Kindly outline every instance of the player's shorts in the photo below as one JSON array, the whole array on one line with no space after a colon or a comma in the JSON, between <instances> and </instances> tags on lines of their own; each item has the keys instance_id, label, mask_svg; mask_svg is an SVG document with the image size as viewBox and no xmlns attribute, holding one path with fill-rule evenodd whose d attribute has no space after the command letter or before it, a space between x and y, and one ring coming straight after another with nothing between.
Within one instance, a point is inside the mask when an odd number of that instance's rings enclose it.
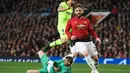
<instances>
[{"instance_id":1,"label":"player's shorts","mask_svg":"<svg viewBox=\"0 0 130 73\"><path fill-rule=\"evenodd\" d=\"M65 29L64 28L62 29L58 29L58 31L61 39L62 38L68 38L66 34L65 33Z\"/></svg>"},{"instance_id":2,"label":"player's shorts","mask_svg":"<svg viewBox=\"0 0 130 73\"><path fill-rule=\"evenodd\" d=\"M74 46L72 47L70 47L71 53L81 53L81 55L84 51L88 51L88 53L90 56L94 56L98 54L96 47L92 41L88 42L76 42Z\"/></svg>"},{"instance_id":3,"label":"player's shorts","mask_svg":"<svg viewBox=\"0 0 130 73\"><path fill-rule=\"evenodd\" d=\"M45 53L41 58L41 61L43 68L38 70L40 71L38 72L43 73L47 73L51 70L50 69L53 65L53 61L50 60L46 55Z\"/></svg>"}]
</instances>

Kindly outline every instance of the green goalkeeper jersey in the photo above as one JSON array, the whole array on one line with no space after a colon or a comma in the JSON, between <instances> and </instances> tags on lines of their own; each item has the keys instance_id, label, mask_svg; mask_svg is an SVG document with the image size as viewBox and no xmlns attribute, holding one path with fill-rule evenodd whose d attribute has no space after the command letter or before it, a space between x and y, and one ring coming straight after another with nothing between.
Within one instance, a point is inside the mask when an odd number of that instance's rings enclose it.
<instances>
[{"instance_id":1,"label":"green goalkeeper jersey","mask_svg":"<svg viewBox=\"0 0 130 73\"><path fill-rule=\"evenodd\" d=\"M57 65L58 66L60 67L60 71L55 73L71 73L71 67L66 67L64 64L64 60L56 60L54 61Z\"/></svg>"},{"instance_id":2,"label":"green goalkeeper jersey","mask_svg":"<svg viewBox=\"0 0 130 73\"><path fill-rule=\"evenodd\" d=\"M71 73L71 67L66 67L64 64L64 60L56 60L52 61L54 62L53 66L55 63L55 66L60 67L60 71L59 72L55 72L54 68L52 66L50 69L50 73ZM48 73L48 68L47 70L48 66L48 63L50 60L46 55L45 53L41 58L41 60L43 67L42 69L39 69L39 73Z\"/></svg>"},{"instance_id":3,"label":"green goalkeeper jersey","mask_svg":"<svg viewBox=\"0 0 130 73\"><path fill-rule=\"evenodd\" d=\"M73 8L70 8L70 9L63 11L58 12L58 29L65 29L67 22L71 17L72 16ZM67 3L65 2L61 2L59 6L59 7L68 8L69 7Z\"/></svg>"}]
</instances>

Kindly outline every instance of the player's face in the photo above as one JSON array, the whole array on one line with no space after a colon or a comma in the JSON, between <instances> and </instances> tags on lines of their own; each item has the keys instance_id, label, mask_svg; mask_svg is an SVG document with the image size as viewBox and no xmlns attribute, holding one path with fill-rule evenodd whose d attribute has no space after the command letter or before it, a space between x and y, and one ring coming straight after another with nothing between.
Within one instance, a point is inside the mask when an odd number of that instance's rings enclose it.
<instances>
[{"instance_id":1,"label":"player's face","mask_svg":"<svg viewBox=\"0 0 130 73\"><path fill-rule=\"evenodd\" d=\"M70 67L71 67L71 62L70 62L66 59L65 58L64 64L65 66Z\"/></svg>"},{"instance_id":2,"label":"player's face","mask_svg":"<svg viewBox=\"0 0 130 73\"><path fill-rule=\"evenodd\" d=\"M84 11L81 7L77 7L75 10L75 15L79 17L84 13Z\"/></svg>"}]
</instances>

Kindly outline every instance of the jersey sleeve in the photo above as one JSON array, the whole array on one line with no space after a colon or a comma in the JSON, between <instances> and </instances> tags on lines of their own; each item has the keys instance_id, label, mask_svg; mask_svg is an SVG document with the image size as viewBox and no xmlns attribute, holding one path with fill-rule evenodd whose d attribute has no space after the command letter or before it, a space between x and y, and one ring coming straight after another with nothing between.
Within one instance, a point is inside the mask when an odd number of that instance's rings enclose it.
<instances>
[{"instance_id":1,"label":"jersey sleeve","mask_svg":"<svg viewBox=\"0 0 130 73\"><path fill-rule=\"evenodd\" d=\"M64 8L65 6L64 7L64 2L62 2L59 4L59 8L60 7Z\"/></svg>"},{"instance_id":2,"label":"jersey sleeve","mask_svg":"<svg viewBox=\"0 0 130 73\"><path fill-rule=\"evenodd\" d=\"M71 39L72 34L71 34L70 30L72 26L71 25L71 20L68 20L66 27L65 32L69 39Z\"/></svg>"},{"instance_id":3,"label":"jersey sleeve","mask_svg":"<svg viewBox=\"0 0 130 73\"><path fill-rule=\"evenodd\" d=\"M56 73L53 67L50 68L50 73Z\"/></svg>"},{"instance_id":4,"label":"jersey sleeve","mask_svg":"<svg viewBox=\"0 0 130 73\"><path fill-rule=\"evenodd\" d=\"M91 24L89 19L87 19L88 24L89 22L88 29L89 33L95 38L98 38L97 34L96 34L92 28Z\"/></svg>"},{"instance_id":5,"label":"jersey sleeve","mask_svg":"<svg viewBox=\"0 0 130 73\"><path fill-rule=\"evenodd\" d=\"M58 64L63 63L63 60L54 60L54 62Z\"/></svg>"}]
</instances>

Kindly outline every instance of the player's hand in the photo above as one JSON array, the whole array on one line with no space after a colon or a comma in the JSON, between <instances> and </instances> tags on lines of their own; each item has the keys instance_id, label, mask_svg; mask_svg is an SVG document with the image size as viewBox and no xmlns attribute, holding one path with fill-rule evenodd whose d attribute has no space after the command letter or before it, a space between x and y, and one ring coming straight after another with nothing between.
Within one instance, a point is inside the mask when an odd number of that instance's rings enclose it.
<instances>
[{"instance_id":1,"label":"player's hand","mask_svg":"<svg viewBox=\"0 0 130 73\"><path fill-rule=\"evenodd\" d=\"M99 43L97 44L101 44L101 40L98 38L96 38L96 41Z\"/></svg>"},{"instance_id":2,"label":"player's hand","mask_svg":"<svg viewBox=\"0 0 130 73\"><path fill-rule=\"evenodd\" d=\"M58 69L55 67L53 67L56 73L57 71L58 73Z\"/></svg>"},{"instance_id":3,"label":"player's hand","mask_svg":"<svg viewBox=\"0 0 130 73\"><path fill-rule=\"evenodd\" d=\"M75 40L76 38L76 36L71 36L71 40Z\"/></svg>"},{"instance_id":4,"label":"player's hand","mask_svg":"<svg viewBox=\"0 0 130 73\"><path fill-rule=\"evenodd\" d=\"M55 71L55 72L59 72L60 71L60 67L56 68L58 67L53 67Z\"/></svg>"}]
</instances>

